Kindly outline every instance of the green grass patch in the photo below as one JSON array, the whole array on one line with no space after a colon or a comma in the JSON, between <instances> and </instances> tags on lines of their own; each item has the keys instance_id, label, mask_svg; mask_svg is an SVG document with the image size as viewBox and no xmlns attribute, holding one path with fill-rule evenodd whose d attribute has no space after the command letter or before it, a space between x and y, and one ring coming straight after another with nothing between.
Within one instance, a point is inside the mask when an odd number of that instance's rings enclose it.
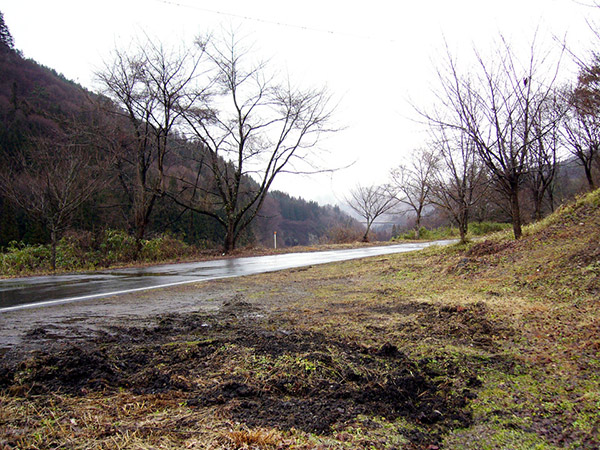
<instances>
[{"instance_id":1,"label":"green grass patch","mask_svg":"<svg viewBox=\"0 0 600 450\"><path fill-rule=\"evenodd\" d=\"M484 221L485 222L475 222L469 223L467 237L471 238L483 236L512 228L510 224ZM448 226L445 226L432 229L424 227L420 227L419 238L421 240L432 240L451 239L459 237L459 232L456 227ZM393 238L393 240L400 241L416 239L415 230L410 230L399 234Z\"/></svg>"}]
</instances>

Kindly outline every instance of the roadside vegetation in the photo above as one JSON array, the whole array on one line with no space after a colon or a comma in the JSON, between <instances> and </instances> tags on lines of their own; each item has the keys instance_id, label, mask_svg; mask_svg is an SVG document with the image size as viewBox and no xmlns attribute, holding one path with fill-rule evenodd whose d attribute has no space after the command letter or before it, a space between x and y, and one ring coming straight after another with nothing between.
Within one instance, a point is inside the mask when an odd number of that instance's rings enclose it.
<instances>
[{"instance_id":1,"label":"roadside vegetation","mask_svg":"<svg viewBox=\"0 0 600 450\"><path fill-rule=\"evenodd\" d=\"M93 270L135 263L139 264L155 262L174 261L188 258L197 257L203 249L198 246L191 246L167 234L156 238L142 241L140 256L136 258L136 243L134 238L123 231L113 230L107 230L96 237L87 232L71 233L61 238L56 247L56 272L70 272L80 270ZM27 275L47 273L52 271L52 251L50 245L28 245L14 241L7 246L6 252L0 253L0 275L9 276Z\"/></svg>"},{"instance_id":2,"label":"roadside vegetation","mask_svg":"<svg viewBox=\"0 0 600 450\"><path fill-rule=\"evenodd\" d=\"M472 222L468 224L468 228L467 239L472 239L511 228L511 223L503 223L482 221L484 222ZM418 234L420 240L432 240L451 239L461 237L458 228L451 226L443 226L432 229L421 227ZM417 233L413 230L399 233L392 237L392 241L416 240Z\"/></svg>"},{"instance_id":3,"label":"roadside vegetation","mask_svg":"<svg viewBox=\"0 0 600 450\"><path fill-rule=\"evenodd\" d=\"M539 449L597 449L600 445L600 241L600 191L595 191L534 225L524 228L521 240L512 240L512 231L502 231L485 240L415 253L386 256L209 283L221 305L218 311L162 315L153 322L108 327L106 332L65 342L53 341L50 329L36 328L29 331L26 344L39 349L31 354L17 349L4 353L0 370L0 445L10 448L321 449Z\"/></svg>"},{"instance_id":4,"label":"roadside vegetation","mask_svg":"<svg viewBox=\"0 0 600 450\"><path fill-rule=\"evenodd\" d=\"M209 241L191 245L177 238L167 234L152 239L142 240L141 252L136 256L136 239L122 231L116 230L108 230L95 237L90 233L69 233L58 242L56 249L56 268L52 269L52 250L50 245L38 244L34 245L11 241L4 252L0 252L0 277L18 277L100 270L116 268L208 260L226 257L240 257L299 252L353 248L387 244L384 242L375 242L367 243L357 242L352 239L328 239L313 245L282 246L276 249L261 246L249 245L237 249L226 255Z\"/></svg>"},{"instance_id":5,"label":"roadside vegetation","mask_svg":"<svg viewBox=\"0 0 600 450\"><path fill-rule=\"evenodd\" d=\"M97 235L87 232L70 232L59 240L56 247L56 268L52 270L52 249L50 245L38 244L28 244L14 241L10 242L4 252L0 252L0 277L28 276L52 273L65 273L79 271L91 271L124 266L179 262L183 261L209 259L222 256L222 252L209 241L204 241L191 245L169 234L142 240L140 253L136 256L137 245L133 236L119 230L107 230ZM352 239L347 239L336 235L334 229L329 238L318 244L310 246L288 246L275 250L260 246L249 246L238 249L228 256L245 256L296 251L297 252L325 249L355 247L369 245L355 240L357 235L351 235ZM420 240L456 239L460 235L455 227L443 227L429 229L422 227L420 233ZM482 222L469 224L469 237L474 238L510 228L510 224ZM393 237L391 242L398 242L415 240L414 230ZM385 242L372 241L370 245L385 244Z\"/></svg>"}]
</instances>

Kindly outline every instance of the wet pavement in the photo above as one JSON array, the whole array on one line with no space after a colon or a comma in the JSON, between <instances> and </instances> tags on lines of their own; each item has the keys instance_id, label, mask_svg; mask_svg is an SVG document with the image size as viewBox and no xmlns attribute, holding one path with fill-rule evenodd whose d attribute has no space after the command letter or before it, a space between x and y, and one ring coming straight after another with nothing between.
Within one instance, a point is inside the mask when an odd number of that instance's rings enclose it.
<instances>
[{"instance_id":1,"label":"wet pavement","mask_svg":"<svg viewBox=\"0 0 600 450\"><path fill-rule=\"evenodd\" d=\"M424 243L411 243L354 249L272 255L266 256L236 258L188 263L162 265L142 268L133 268L81 274L45 276L0 280L0 313L33 307L46 306L97 298L204 281L242 276L367 257L420 250L431 245L446 245L455 241L448 240Z\"/></svg>"}]
</instances>

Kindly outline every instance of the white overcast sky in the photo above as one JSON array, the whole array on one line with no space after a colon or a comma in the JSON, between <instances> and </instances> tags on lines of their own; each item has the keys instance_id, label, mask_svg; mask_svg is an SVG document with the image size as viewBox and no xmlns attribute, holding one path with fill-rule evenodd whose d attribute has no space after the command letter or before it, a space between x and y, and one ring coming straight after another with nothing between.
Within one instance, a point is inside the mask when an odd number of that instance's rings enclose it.
<instances>
[{"instance_id":1,"label":"white overcast sky","mask_svg":"<svg viewBox=\"0 0 600 450\"><path fill-rule=\"evenodd\" d=\"M600 19L600 10L585 5L586 0L489 0L371 1L307 0L302 1L202 0L0 0L0 9L19 49L28 57L54 69L91 90L96 90L93 74L116 46L127 46L134 37L145 33L166 42L192 41L194 36L226 28L240 29L253 42L257 54L295 81L308 85L326 85L340 103L335 118L344 129L322 141L324 163L332 167L355 163L350 168L328 175L280 178L275 187L291 194L324 203L342 202L349 189L358 183L365 185L386 183L389 170L410 156L412 150L424 144L425 137L410 103L424 104L430 100L435 81L436 62L443 55L445 40L453 53L467 53L474 47L487 50L501 33L516 47L529 48L534 32L538 29L538 39L551 46L555 37L566 37L569 48L582 57L593 43L587 21ZM575 76L573 64L563 63L565 80Z\"/></svg>"}]
</instances>

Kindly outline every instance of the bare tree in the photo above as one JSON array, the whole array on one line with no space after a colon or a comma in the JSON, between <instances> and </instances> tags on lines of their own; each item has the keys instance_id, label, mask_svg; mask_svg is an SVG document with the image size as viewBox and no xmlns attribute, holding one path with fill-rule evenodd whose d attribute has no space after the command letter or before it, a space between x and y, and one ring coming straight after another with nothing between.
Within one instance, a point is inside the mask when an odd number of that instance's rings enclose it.
<instances>
[{"instance_id":1,"label":"bare tree","mask_svg":"<svg viewBox=\"0 0 600 450\"><path fill-rule=\"evenodd\" d=\"M533 122L534 138L531 143L527 163L528 171L525 178L525 183L531 193L534 207L533 219L538 220L542 218L542 209L544 198L549 197L550 210L554 210L553 185L558 169L558 154L561 146L560 125L565 115L565 108L558 95L554 94L545 99L543 104L537 110L538 117L534 118ZM541 128L548 123L557 124L545 131Z\"/></svg>"},{"instance_id":2,"label":"bare tree","mask_svg":"<svg viewBox=\"0 0 600 450\"><path fill-rule=\"evenodd\" d=\"M570 108L564 124L563 133L570 152L576 158L578 163L583 167L589 190L594 190L597 186L597 177L600 170L600 52L593 50L583 59L571 53L580 68L576 86L569 90L566 95ZM591 21L587 24L594 35L596 43L600 41L600 26L596 21ZM590 5L600 10L600 2L594 1Z\"/></svg>"},{"instance_id":3,"label":"bare tree","mask_svg":"<svg viewBox=\"0 0 600 450\"><path fill-rule=\"evenodd\" d=\"M482 163L478 160L477 151L473 142L463 133L453 134L454 135L442 134L432 146L439 160L430 182L431 186L431 201L446 211L457 225L462 243L467 241L468 226L473 209L480 203L487 192L488 184L488 179L486 171Z\"/></svg>"},{"instance_id":4,"label":"bare tree","mask_svg":"<svg viewBox=\"0 0 600 450\"><path fill-rule=\"evenodd\" d=\"M468 75L459 72L456 62L448 51L447 71L439 73L441 91L438 96L439 108L437 112L423 114L435 125L462 131L473 142L480 158L494 179L496 185L510 206L514 235L517 240L522 234L522 222L519 196L523 182L528 170L528 159L533 144L557 126L556 118L549 119L539 112L553 93L553 86L557 77L560 61L551 63L549 53L541 54L537 51L534 40L527 60L522 63L504 38L492 60L488 61L476 52L477 68ZM542 117L549 120L540 121Z\"/></svg>"},{"instance_id":5,"label":"bare tree","mask_svg":"<svg viewBox=\"0 0 600 450\"><path fill-rule=\"evenodd\" d=\"M583 167L589 189L593 191L596 187L594 176L594 166L600 162L600 64L587 68L583 68L579 76L578 85L568 94L568 100L570 107L563 124L562 131L568 149Z\"/></svg>"},{"instance_id":6,"label":"bare tree","mask_svg":"<svg viewBox=\"0 0 600 450\"><path fill-rule=\"evenodd\" d=\"M322 132L331 131L328 127L332 111L328 94L324 89L296 89L289 82L281 84L268 74L265 62L253 65L248 61L249 53L233 35L219 42L213 41L206 46L202 44L212 68L213 99L217 109L208 110L202 106L186 109L184 115L191 140L197 143L198 151L189 165L196 171L189 170L186 176L176 176L176 189L167 189L164 193L178 204L194 211L214 218L225 230L223 250L228 253L235 248L237 240L257 215L276 176L285 172L292 173L299 170L295 163L307 163L316 146Z\"/></svg>"},{"instance_id":7,"label":"bare tree","mask_svg":"<svg viewBox=\"0 0 600 450\"><path fill-rule=\"evenodd\" d=\"M138 254L154 207L158 197L163 190L167 170L165 163L169 148L169 137L182 116L193 104L196 109L206 100L206 88L198 88L196 82L201 74L199 68L203 48L169 50L148 37L129 52L114 50L114 59L96 74L103 87L103 92L116 103L117 108L109 109L127 120L132 137L129 147L119 153L118 167L122 170L120 180L132 203L134 228ZM133 177L126 174L128 170L133 170Z\"/></svg>"},{"instance_id":8,"label":"bare tree","mask_svg":"<svg viewBox=\"0 0 600 450\"><path fill-rule=\"evenodd\" d=\"M433 178L438 161L437 157L433 152L422 149L414 151L410 164L402 165L391 171L392 188L395 196L399 203L406 205L415 215L415 238L419 240L422 217L425 207L431 203L431 191Z\"/></svg>"},{"instance_id":9,"label":"bare tree","mask_svg":"<svg viewBox=\"0 0 600 450\"><path fill-rule=\"evenodd\" d=\"M51 249L51 269L56 270L56 247L61 234L68 225L74 213L93 195L109 183L108 170L112 163L103 142L97 139L97 131L85 126L72 124L64 134L33 139L31 148L22 148L15 152L12 159L4 164L0 174L0 190L4 196L38 220L46 227L50 235Z\"/></svg>"},{"instance_id":10,"label":"bare tree","mask_svg":"<svg viewBox=\"0 0 600 450\"><path fill-rule=\"evenodd\" d=\"M382 215L394 208L398 202L390 191L389 187L381 186L374 186L364 187L359 185L350 192L350 196L345 202L358 214L365 219L366 229L362 239L363 242L369 242L368 235L375 220Z\"/></svg>"}]
</instances>

